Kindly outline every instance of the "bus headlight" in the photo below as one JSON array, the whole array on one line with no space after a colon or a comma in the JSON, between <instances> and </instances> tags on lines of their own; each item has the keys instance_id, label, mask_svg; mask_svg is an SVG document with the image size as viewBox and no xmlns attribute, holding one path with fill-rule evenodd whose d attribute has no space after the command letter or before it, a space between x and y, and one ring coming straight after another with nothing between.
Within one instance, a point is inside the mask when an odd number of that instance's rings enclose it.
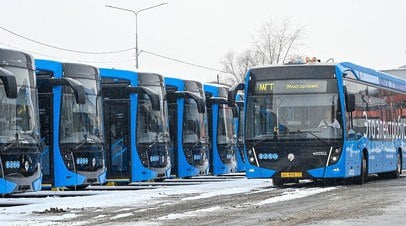
<instances>
[{"instance_id":1,"label":"bus headlight","mask_svg":"<svg viewBox=\"0 0 406 226\"><path fill-rule=\"evenodd\" d=\"M30 164L28 160L26 162L25 160L24 167L24 168L27 173L30 168Z\"/></svg>"},{"instance_id":2,"label":"bus headlight","mask_svg":"<svg viewBox=\"0 0 406 226\"><path fill-rule=\"evenodd\" d=\"M258 166L258 165L255 154L255 149L253 148L249 149L247 152L247 156L250 164Z\"/></svg>"},{"instance_id":3,"label":"bus headlight","mask_svg":"<svg viewBox=\"0 0 406 226\"><path fill-rule=\"evenodd\" d=\"M342 150L341 148L333 148L332 152L331 153L329 164L330 165L337 163L340 158Z\"/></svg>"}]
</instances>

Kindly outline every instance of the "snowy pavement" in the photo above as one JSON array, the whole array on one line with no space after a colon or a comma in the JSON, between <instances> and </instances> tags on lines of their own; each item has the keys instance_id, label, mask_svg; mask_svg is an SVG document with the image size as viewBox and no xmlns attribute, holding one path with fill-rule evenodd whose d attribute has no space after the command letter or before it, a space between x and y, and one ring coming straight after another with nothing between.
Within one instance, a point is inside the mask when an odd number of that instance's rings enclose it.
<instances>
[{"instance_id":1,"label":"snowy pavement","mask_svg":"<svg viewBox=\"0 0 406 226\"><path fill-rule=\"evenodd\" d=\"M74 219L82 216L85 211L90 208L94 208L102 213L93 217L94 219L107 217L102 212L109 208L113 210L109 215L109 221L114 222L119 219L131 217L135 213L127 210L133 209L137 212L147 211L155 206L171 205L175 203L192 201L235 194L247 194L267 190L271 191L277 189L272 187L272 183L270 179L258 180L250 180L243 178L231 179L214 182L203 183L196 185L170 186L163 186L152 189L117 191L42 191L38 192L42 198L29 197L19 198L0 198L0 225L54 225L65 224L71 220L76 225L86 224L86 221L75 222ZM285 189L278 195L257 203L257 205L262 205L300 198L332 190L335 187L323 188L291 188ZM217 206L210 207L181 213L170 213L158 218L151 222L142 222L146 224L154 224L163 220L182 218L203 214L219 210L223 207ZM76 194L79 196L74 196L60 197L61 194ZM9 205L15 205L17 206L5 207Z\"/></svg>"}]
</instances>

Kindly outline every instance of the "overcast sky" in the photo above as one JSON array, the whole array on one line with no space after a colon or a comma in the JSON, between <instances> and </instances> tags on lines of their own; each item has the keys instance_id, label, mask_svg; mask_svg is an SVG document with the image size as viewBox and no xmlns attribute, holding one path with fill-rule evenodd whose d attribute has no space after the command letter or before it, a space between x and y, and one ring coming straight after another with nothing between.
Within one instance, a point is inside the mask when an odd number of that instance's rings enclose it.
<instances>
[{"instance_id":1,"label":"overcast sky","mask_svg":"<svg viewBox=\"0 0 406 226\"><path fill-rule=\"evenodd\" d=\"M259 27L271 18L290 18L296 26L305 26L302 41L303 45L296 53L308 56L315 56L324 61L333 57L336 62L347 61L376 69L391 69L406 65L406 0L337 0L333 1L321 0L243 0L74 0L1 0L0 26L25 37L51 45L77 51L98 52L116 51L135 47L135 19L133 13L107 8L105 4L112 5L137 11L164 2L168 4L142 12L138 15L138 32L139 48L171 58L215 69L222 69L219 62L229 49L238 52L250 47L252 39ZM24 50L39 58L53 59L91 64L96 66L135 69L134 51L114 54L80 54L56 49L37 44L0 29L0 47ZM204 81L214 80L219 72L203 69L141 52L139 59L140 70L160 73L164 75Z\"/></svg>"}]
</instances>

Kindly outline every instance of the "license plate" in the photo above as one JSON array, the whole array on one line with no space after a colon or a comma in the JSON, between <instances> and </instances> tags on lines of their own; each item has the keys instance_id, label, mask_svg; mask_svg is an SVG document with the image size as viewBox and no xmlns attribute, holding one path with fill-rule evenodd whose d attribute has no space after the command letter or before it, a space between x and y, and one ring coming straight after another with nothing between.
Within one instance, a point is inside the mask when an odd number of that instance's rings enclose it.
<instances>
[{"instance_id":1,"label":"license plate","mask_svg":"<svg viewBox=\"0 0 406 226\"><path fill-rule=\"evenodd\" d=\"M281 178L301 178L302 176L302 172L281 172Z\"/></svg>"}]
</instances>

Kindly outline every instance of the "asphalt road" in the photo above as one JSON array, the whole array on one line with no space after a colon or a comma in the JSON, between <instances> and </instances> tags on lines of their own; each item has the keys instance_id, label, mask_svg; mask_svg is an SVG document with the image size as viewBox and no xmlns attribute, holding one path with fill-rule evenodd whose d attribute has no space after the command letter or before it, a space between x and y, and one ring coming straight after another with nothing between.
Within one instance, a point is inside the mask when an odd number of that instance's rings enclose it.
<instances>
[{"instance_id":1,"label":"asphalt road","mask_svg":"<svg viewBox=\"0 0 406 226\"><path fill-rule=\"evenodd\" d=\"M147 206L141 208L128 206L109 208L93 208L80 210L80 216L65 222L70 224L85 225L182 225L406 225L406 175L398 179L373 179L364 185L343 185L321 188L317 185L305 184L278 189L271 186L245 193L218 196L199 199L188 199L187 195L176 195L168 197L160 202L154 202ZM326 191L312 195L294 197L297 193L321 189ZM288 197L290 193L293 197L289 200L278 200L278 197ZM265 202L273 197L275 201L271 203ZM120 217L116 218L119 213Z\"/></svg>"}]
</instances>

